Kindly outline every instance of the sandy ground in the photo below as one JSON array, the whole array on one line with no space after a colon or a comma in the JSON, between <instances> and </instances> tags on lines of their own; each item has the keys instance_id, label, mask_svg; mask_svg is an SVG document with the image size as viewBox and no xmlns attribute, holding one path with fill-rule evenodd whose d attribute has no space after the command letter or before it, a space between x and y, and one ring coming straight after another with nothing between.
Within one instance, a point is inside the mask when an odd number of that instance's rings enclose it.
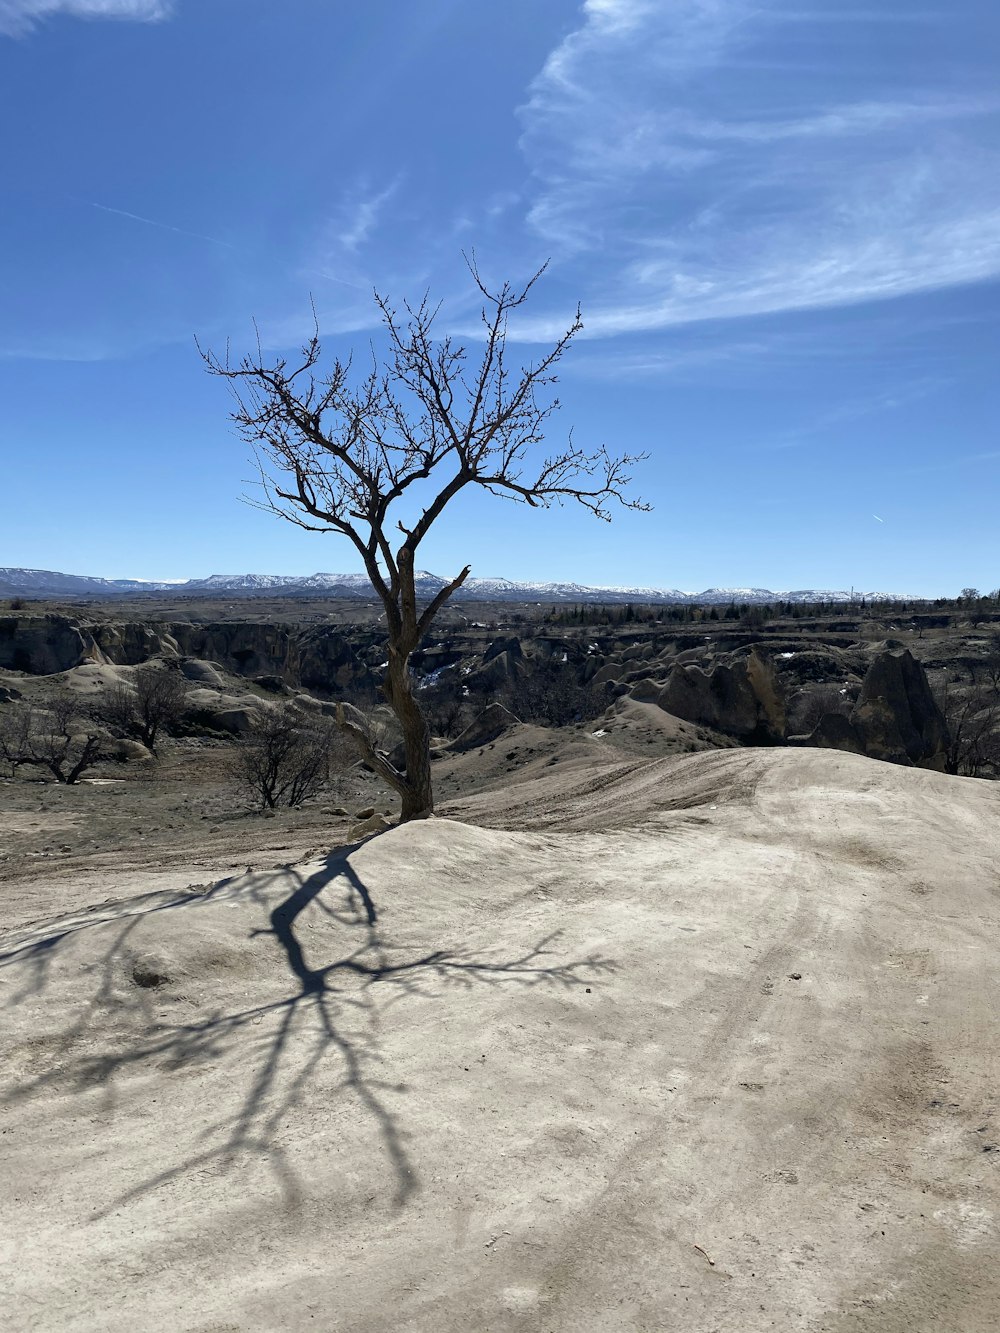
<instances>
[{"instance_id":1,"label":"sandy ground","mask_svg":"<svg viewBox=\"0 0 1000 1333\"><path fill-rule=\"evenodd\" d=\"M3 1319L14 1329L343 1330L745 1333L766 1330L988 1333L1000 1307L1000 1133L997 963L1000 946L1000 788L828 752L744 750L552 767L499 793L473 794L438 820L394 830L325 858L188 886L181 867L67 879L59 914L52 885L38 902L30 873L3 883L2 1014Z\"/></svg>"}]
</instances>

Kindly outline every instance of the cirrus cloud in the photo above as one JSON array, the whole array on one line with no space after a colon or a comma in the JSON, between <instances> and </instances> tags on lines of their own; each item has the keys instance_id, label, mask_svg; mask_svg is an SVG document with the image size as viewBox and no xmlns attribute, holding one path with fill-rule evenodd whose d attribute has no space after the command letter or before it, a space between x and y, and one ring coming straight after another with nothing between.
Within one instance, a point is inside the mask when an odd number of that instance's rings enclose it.
<instances>
[{"instance_id":1,"label":"cirrus cloud","mask_svg":"<svg viewBox=\"0 0 1000 1333\"><path fill-rule=\"evenodd\" d=\"M880 64L861 77L858 59L876 49L864 33L876 16L844 10L832 39L830 14L786 11L774 0L680 0L668 6L648 0L584 0L579 26L549 55L522 110L522 147L533 175L527 226L560 263L591 275L585 300L589 336L654 330L698 321L859 303L1000 278L1000 103L990 92L990 72L977 66L974 31L969 29L969 63L961 86L941 80L930 41L923 64L915 60L901 24L889 45L880 37ZM522 336L550 337L557 324L542 319L518 329Z\"/></svg>"},{"instance_id":2,"label":"cirrus cloud","mask_svg":"<svg viewBox=\"0 0 1000 1333\"><path fill-rule=\"evenodd\" d=\"M82 19L113 19L152 22L161 21L169 16L173 8L172 0L0 0L0 34L11 36L23 35L45 19L61 14Z\"/></svg>"}]
</instances>

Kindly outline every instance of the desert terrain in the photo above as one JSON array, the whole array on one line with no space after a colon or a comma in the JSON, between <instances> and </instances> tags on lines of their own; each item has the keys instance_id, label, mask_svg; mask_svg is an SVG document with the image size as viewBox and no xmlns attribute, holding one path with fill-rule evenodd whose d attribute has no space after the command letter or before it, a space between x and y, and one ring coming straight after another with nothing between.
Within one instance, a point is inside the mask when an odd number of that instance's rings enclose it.
<instances>
[{"instance_id":1,"label":"desert terrain","mask_svg":"<svg viewBox=\"0 0 1000 1333\"><path fill-rule=\"evenodd\" d=\"M15 1329L345 1330L746 1331L988 1333L1000 1307L1000 1134L997 973L1000 949L1000 785L810 744L760 744L666 712L647 685L685 647L631 643L601 652L617 689L602 715L556 727L509 718L436 747L437 818L394 828L392 795L357 764L340 769L325 792L298 808L257 813L235 798L225 772L234 737L207 722L166 739L158 757L100 766L71 787L21 776L0 784L0 947L5 1320ZM85 661L48 674L7 667L0 685L27 698L63 684L84 699L135 668L113 661L113 635ZM267 691L216 658L219 718ZM883 628L863 652L849 630L821 648L838 671L885 654ZM988 646L977 628L961 628L939 670ZM495 661L486 642L512 627L482 625L474 673Z\"/></svg>"}]
</instances>

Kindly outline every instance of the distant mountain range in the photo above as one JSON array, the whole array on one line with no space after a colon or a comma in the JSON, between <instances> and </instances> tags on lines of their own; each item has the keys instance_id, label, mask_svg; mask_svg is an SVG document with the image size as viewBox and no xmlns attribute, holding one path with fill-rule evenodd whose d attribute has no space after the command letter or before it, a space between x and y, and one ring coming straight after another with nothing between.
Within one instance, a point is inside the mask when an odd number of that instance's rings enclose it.
<instances>
[{"instance_id":1,"label":"distant mountain range","mask_svg":"<svg viewBox=\"0 0 1000 1333\"><path fill-rule=\"evenodd\" d=\"M80 576L41 570L0 567L0 596L95 598L111 598L168 593L180 597L328 596L373 598L374 593L366 574L317 573L310 576L249 574L212 576L180 582L160 582ZM802 603L849 603L853 601L917 600L880 592L805 589L778 592L761 588L710 588L699 592L647 587L607 587L558 582L521 582L500 578L469 578L455 596L458 601L489 601L598 603L727 604L759 604L787 601ZM416 575L418 596L429 598L449 580L422 570Z\"/></svg>"}]
</instances>

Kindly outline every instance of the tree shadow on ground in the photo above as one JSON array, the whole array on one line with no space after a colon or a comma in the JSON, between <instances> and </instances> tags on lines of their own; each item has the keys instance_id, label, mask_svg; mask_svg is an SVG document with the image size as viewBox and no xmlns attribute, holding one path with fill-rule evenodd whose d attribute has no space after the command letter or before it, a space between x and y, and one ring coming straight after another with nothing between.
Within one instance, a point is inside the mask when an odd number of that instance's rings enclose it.
<instances>
[{"instance_id":1,"label":"tree shadow on ground","mask_svg":"<svg viewBox=\"0 0 1000 1333\"><path fill-rule=\"evenodd\" d=\"M48 1091L84 1092L102 1087L113 1103L115 1089L129 1072L177 1071L220 1062L239 1048L240 1067L254 1070L234 1113L212 1122L198 1137L206 1146L117 1197L93 1216L101 1217L188 1174L210 1168L233 1170L253 1157L264 1161L274 1173L286 1206L294 1207L305 1194L278 1133L322 1077L325 1097L348 1096L370 1120L392 1168L394 1205L402 1207L419 1185L400 1116L391 1103L407 1086L391 1078L378 1042L379 1021L390 1006L412 998L441 1001L450 989L481 986L581 986L614 969L615 963L595 954L569 961L553 957L559 931L544 936L516 957L444 948L424 952L383 938L375 898L350 862L357 843L329 854L315 873L304 875L293 864L280 869L292 888L275 905L266 881L240 885L232 879L167 897L154 895L104 908L43 927L0 954L0 969L24 970L24 985L7 1003L50 990L52 1003L58 1003L58 978L53 969L66 940L97 925L113 926L112 938L102 949L94 992L71 1024L54 1039L51 1066L0 1096L8 1104ZM250 936L272 935L280 947L291 984L287 994L260 1004L176 1023L164 1022L157 1001L158 977L136 981L130 937L144 917L228 895L251 900L267 915L268 925L252 930ZM316 967L308 960L296 925L310 905L321 911L350 946L331 962ZM146 1026L115 1040L124 1006ZM331 1060L340 1067L331 1087Z\"/></svg>"}]
</instances>

